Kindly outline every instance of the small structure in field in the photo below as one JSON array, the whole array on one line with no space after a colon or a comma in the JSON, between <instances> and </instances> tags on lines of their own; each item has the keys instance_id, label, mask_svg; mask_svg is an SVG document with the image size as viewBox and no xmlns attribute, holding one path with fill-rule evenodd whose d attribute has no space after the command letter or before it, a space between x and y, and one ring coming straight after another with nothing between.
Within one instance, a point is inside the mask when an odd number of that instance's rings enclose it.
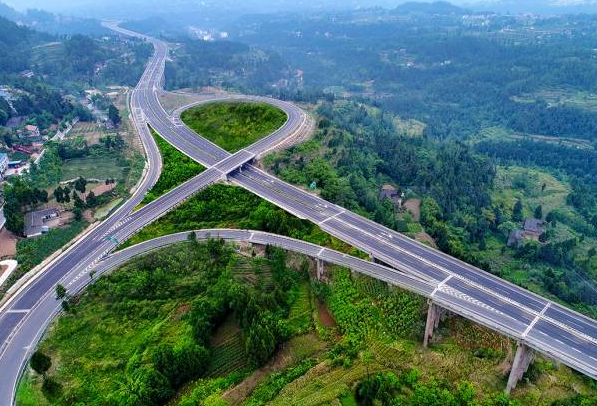
<instances>
[{"instance_id":1,"label":"small structure in field","mask_svg":"<svg viewBox=\"0 0 597 406\"><path fill-rule=\"evenodd\" d=\"M48 209L30 212L25 214L24 225L24 235L28 238L39 236L49 231L49 229L58 224L58 220L60 216L60 212L57 209L53 208L52 209Z\"/></svg>"}]
</instances>

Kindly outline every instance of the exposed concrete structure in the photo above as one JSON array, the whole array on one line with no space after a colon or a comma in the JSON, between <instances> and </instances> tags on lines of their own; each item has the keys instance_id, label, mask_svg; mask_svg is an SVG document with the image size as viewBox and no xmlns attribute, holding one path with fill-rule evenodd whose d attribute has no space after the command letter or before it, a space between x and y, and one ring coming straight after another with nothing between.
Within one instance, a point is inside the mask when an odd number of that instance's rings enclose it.
<instances>
[{"instance_id":1,"label":"exposed concrete structure","mask_svg":"<svg viewBox=\"0 0 597 406\"><path fill-rule=\"evenodd\" d=\"M505 391L506 395L510 393L512 389L514 389L524 374L528 369L534 357L534 350L527 346L522 342L518 341L517 347L517 351L513 362L508 381Z\"/></svg>"},{"instance_id":2,"label":"exposed concrete structure","mask_svg":"<svg viewBox=\"0 0 597 406\"><path fill-rule=\"evenodd\" d=\"M318 258L316 259L317 267L317 280L321 281L323 277L325 270L324 266L324 262L322 259Z\"/></svg>"},{"instance_id":3,"label":"exposed concrete structure","mask_svg":"<svg viewBox=\"0 0 597 406\"><path fill-rule=\"evenodd\" d=\"M424 337L423 346L427 347L429 343L429 339L433 337L433 333L435 329L439 326L440 319L445 313L445 309L431 301L429 301L428 312L425 330Z\"/></svg>"}]
</instances>

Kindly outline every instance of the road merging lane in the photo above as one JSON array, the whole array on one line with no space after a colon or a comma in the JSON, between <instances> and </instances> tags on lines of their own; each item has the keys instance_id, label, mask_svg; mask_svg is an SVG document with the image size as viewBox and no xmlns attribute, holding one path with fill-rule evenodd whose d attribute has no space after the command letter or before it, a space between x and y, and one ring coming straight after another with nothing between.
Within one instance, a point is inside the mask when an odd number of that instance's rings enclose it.
<instances>
[{"instance_id":1,"label":"road merging lane","mask_svg":"<svg viewBox=\"0 0 597 406\"><path fill-rule=\"evenodd\" d=\"M470 303L475 303L481 313L468 318L489 326L492 321L482 320L484 310L491 309L494 318L506 317L509 321L496 329L514 338L523 340L530 346L557 359L594 378L597 374L597 323L593 320L472 266L426 246L282 181L250 165L250 161L240 166L242 155L236 155L233 162L243 169L228 173L228 179L276 205L301 218L310 220L320 225L323 230L349 243L397 269L411 269L414 275L426 277L435 282L445 281L437 296L457 292ZM187 155L206 166L210 167L230 157L229 153L201 137L184 125L163 125L173 120L161 107L155 92L145 92L141 96L150 113L146 119L153 125L159 126L159 133L168 141ZM274 101L276 105L286 112L290 122L304 120L304 115L297 107L282 101ZM258 156L270 147L265 143L258 143L245 149ZM174 119L178 118L184 107L175 110ZM280 137L269 142L280 142ZM167 45L161 44L162 50Z\"/></svg>"}]
</instances>

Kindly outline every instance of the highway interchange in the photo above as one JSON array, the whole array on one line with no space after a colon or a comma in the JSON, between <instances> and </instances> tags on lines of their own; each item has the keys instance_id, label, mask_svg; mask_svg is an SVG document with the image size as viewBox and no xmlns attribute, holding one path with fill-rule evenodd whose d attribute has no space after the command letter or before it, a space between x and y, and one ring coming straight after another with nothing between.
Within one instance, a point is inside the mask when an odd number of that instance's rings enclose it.
<instances>
[{"instance_id":1,"label":"highway interchange","mask_svg":"<svg viewBox=\"0 0 597 406\"><path fill-rule=\"evenodd\" d=\"M168 48L164 42L112 26L109 27L123 34L140 37L154 44L155 52L131 97L132 118L141 137L148 159L146 174L133 196L105 221L92 230L20 289L0 309L0 404L9 405L13 403L16 386L29 356L51 321L59 311L59 302L54 298L55 285L60 282L74 294L90 283L89 273L112 269L108 266L126 253L141 253L150 243L115 254L109 254L121 242L207 186L222 180L227 180L248 190L299 217L316 223L325 231L362 250L387 265L362 265L362 261L319 247L318 255L299 250L307 246L283 237L267 236L272 244L277 237L285 242L284 247L332 262L341 264L423 295L451 311L523 342L531 348L548 355L593 378L597 378L597 322L384 227L282 181L251 165L252 161L296 135L309 130L309 117L293 104L262 97L220 96L210 100L245 99L262 101L276 105L287 113L288 120L280 130L235 154L231 154L199 136L183 124L178 116L182 109L169 116L158 100ZM150 125L165 139L181 151L206 167L204 172L137 211L133 211L157 180L161 169L161 157L146 124Z\"/></svg>"}]
</instances>

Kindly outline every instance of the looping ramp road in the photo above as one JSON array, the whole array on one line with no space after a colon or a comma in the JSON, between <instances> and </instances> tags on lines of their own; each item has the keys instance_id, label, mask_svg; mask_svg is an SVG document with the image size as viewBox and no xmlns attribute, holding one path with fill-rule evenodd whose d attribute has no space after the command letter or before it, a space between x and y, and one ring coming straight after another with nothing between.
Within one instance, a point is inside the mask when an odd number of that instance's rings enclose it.
<instances>
[{"instance_id":1,"label":"looping ramp road","mask_svg":"<svg viewBox=\"0 0 597 406\"><path fill-rule=\"evenodd\" d=\"M276 245L350 268L428 297L436 304L515 339L529 347L548 355L595 379L597 375L597 322L438 251L418 243L402 235L279 180L251 165L254 159L311 129L309 117L293 104L268 98L239 96L215 98L259 100L276 105L286 112L288 120L280 130L233 155L199 136L179 121L180 109L171 116L164 111L158 99L168 48L164 42L122 29L113 24L107 26L122 34L139 37L153 44L155 52L131 97L132 118L141 137L148 159L146 174L133 196L121 208L17 290L0 308L0 405L12 405L17 383L28 359L50 322L58 314L59 304L54 297L55 285L60 282L73 294L88 285L90 271L105 271L129 257L184 237L189 233L163 237L110 255L116 245L209 185L225 179L246 189L301 218L313 221L325 231L366 252L388 266L378 265L306 243L265 233L233 230L210 230L223 238ZM148 129L147 124L178 149L206 167L204 172L137 211L132 211L159 177L161 162L159 152Z\"/></svg>"}]
</instances>

